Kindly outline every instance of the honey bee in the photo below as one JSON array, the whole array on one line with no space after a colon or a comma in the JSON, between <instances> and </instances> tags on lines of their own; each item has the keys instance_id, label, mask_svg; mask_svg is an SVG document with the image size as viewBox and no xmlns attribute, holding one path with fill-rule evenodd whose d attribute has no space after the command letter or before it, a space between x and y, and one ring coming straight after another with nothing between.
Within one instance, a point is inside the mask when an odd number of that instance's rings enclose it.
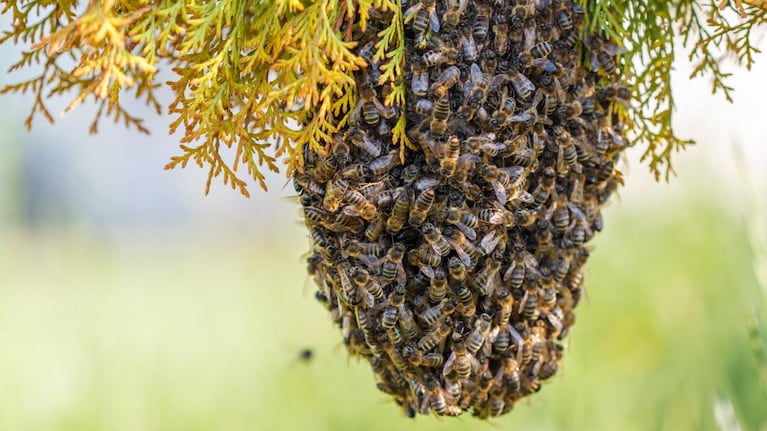
<instances>
[{"instance_id":1,"label":"honey bee","mask_svg":"<svg viewBox=\"0 0 767 431\"><path fill-rule=\"evenodd\" d=\"M493 18L494 23L493 27L494 39L494 50L497 55L502 57L506 55L508 51L509 30L507 17L501 13L496 13Z\"/></svg>"},{"instance_id":2,"label":"honey bee","mask_svg":"<svg viewBox=\"0 0 767 431\"><path fill-rule=\"evenodd\" d=\"M461 281L465 279L467 274L467 270L465 264L461 260L456 257L451 257L448 262L448 268L449 274L452 279L456 281Z\"/></svg>"},{"instance_id":3,"label":"honey bee","mask_svg":"<svg viewBox=\"0 0 767 431\"><path fill-rule=\"evenodd\" d=\"M400 163L399 153L399 149L394 149L386 154L376 158L371 161L369 166L374 176L378 176L389 171Z\"/></svg>"},{"instance_id":4,"label":"honey bee","mask_svg":"<svg viewBox=\"0 0 767 431\"><path fill-rule=\"evenodd\" d=\"M591 35L585 38L584 41L585 45L591 50L592 55L591 60L592 66L592 70L596 71L600 68L609 75L616 71L617 65L614 59L614 57L625 51L620 47L606 41L600 37Z\"/></svg>"},{"instance_id":5,"label":"honey bee","mask_svg":"<svg viewBox=\"0 0 767 431\"><path fill-rule=\"evenodd\" d=\"M567 31L564 37L559 39L556 43L561 48L569 49L570 48L575 48L576 44L580 42L580 34L576 31Z\"/></svg>"},{"instance_id":6,"label":"honey bee","mask_svg":"<svg viewBox=\"0 0 767 431\"><path fill-rule=\"evenodd\" d=\"M403 347L402 351L403 357L407 360L414 366L422 366L432 368L437 368L442 366L444 360L442 354L438 352L424 353L420 350L410 345Z\"/></svg>"},{"instance_id":7,"label":"honey bee","mask_svg":"<svg viewBox=\"0 0 767 431\"><path fill-rule=\"evenodd\" d=\"M531 320L535 320L539 316L538 303L537 293L526 290L520 305L519 313L526 319Z\"/></svg>"},{"instance_id":8,"label":"honey bee","mask_svg":"<svg viewBox=\"0 0 767 431\"><path fill-rule=\"evenodd\" d=\"M338 162L335 157L331 156L326 158L321 159L319 163L313 172L315 179L318 183L323 184L330 180L335 173L338 167Z\"/></svg>"},{"instance_id":9,"label":"honey bee","mask_svg":"<svg viewBox=\"0 0 767 431\"><path fill-rule=\"evenodd\" d=\"M429 298L432 302L437 303L441 301L445 296L447 292L447 276L442 268L439 267L434 270L434 276L431 280L430 287L428 291Z\"/></svg>"},{"instance_id":10,"label":"honey bee","mask_svg":"<svg viewBox=\"0 0 767 431\"><path fill-rule=\"evenodd\" d=\"M442 416L459 416L463 411L457 406L446 401L444 390L433 376L429 375L426 381L426 386L429 396L429 404L435 413Z\"/></svg>"},{"instance_id":11,"label":"honey bee","mask_svg":"<svg viewBox=\"0 0 767 431\"><path fill-rule=\"evenodd\" d=\"M450 253L450 246L443 236L439 228L430 223L425 223L422 227L422 233L426 241L434 250L438 254L443 257Z\"/></svg>"},{"instance_id":12,"label":"honey bee","mask_svg":"<svg viewBox=\"0 0 767 431\"><path fill-rule=\"evenodd\" d=\"M453 65L462 60L462 55L459 50L442 42L441 39L433 38L432 41L436 43L435 49L430 50L423 54L421 58L421 61L424 67L431 68L444 64Z\"/></svg>"},{"instance_id":13,"label":"honey bee","mask_svg":"<svg viewBox=\"0 0 767 431\"><path fill-rule=\"evenodd\" d=\"M361 111L363 120L369 125L374 125L378 123L380 118L380 112L385 109L378 99L372 84L367 81L359 86L359 101L356 108L352 114L353 119L352 122L357 123Z\"/></svg>"},{"instance_id":14,"label":"honey bee","mask_svg":"<svg viewBox=\"0 0 767 431\"><path fill-rule=\"evenodd\" d=\"M407 188L397 188L397 196L391 214L386 223L388 231L397 232L402 229L406 220L407 220L411 201L411 196Z\"/></svg>"},{"instance_id":15,"label":"honey bee","mask_svg":"<svg viewBox=\"0 0 767 431\"><path fill-rule=\"evenodd\" d=\"M359 258L362 256L376 257L380 257L385 250L383 245L377 242L365 243L352 239L346 239L342 245L344 255Z\"/></svg>"},{"instance_id":16,"label":"honey bee","mask_svg":"<svg viewBox=\"0 0 767 431\"><path fill-rule=\"evenodd\" d=\"M389 296L387 305L384 309L381 320L381 326L385 329L389 329L393 328L396 324L399 316L399 310L400 306L404 303L404 296L400 293L396 292Z\"/></svg>"},{"instance_id":17,"label":"honey bee","mask_svg":"<svg viewBox=\"0 0 767 431\"><path fill-rule=\"evenodd\" d=\"M326 191L323 200L323 207L332 213L337 211L341 204L342 199L346 192L349 186L348 180L340 177L326 183Z\"/></svg>"},{"instance_id":18,"label":"honey bee","mask_svg":"<svg viewBox=\"0 0 767 431\"><path fill-rule=\"evenodd\" d=\"M459 82L461 74L460 69L456 66L450 66L443 71L431 87L430 92L436 97L440 99L446 96L449 89Z\"/></svg>"},{"instance_id":19,"label":"honey bee","mask_svg":"<svg viewBox=\"0 0 767 431\"><path fill-rule=\"evenodd\" d=\"M484 267L473 278L472 283L476 289L478 289L481 294L489 296L493 293L496 287L500 284L497 278L501 265L500 261L492 259L487 259Z\"/></svg>"},{"instance_id":20,"label":"honey bee","mask_svg":"<svg viewBox=\"0 0 767 431\"><path fill-rule=\"evenodd\" d=\"M460 26L460 40L463 51L463 56L466 61L472 62L477 60L479 52L474 38L473 31L472 27L466 23L462 23Z\"/></svg>"},{"instance_id":21,"label":"honey bee","mask_svg":"<svg viewBox=\"0 0 767 431\"><path fill-rule=\"evenodd\" d=\"M460 379L466 379L470 377L473 368L477 368L476 361L473 356L467 353L467 349L464 342L460 341L460 335L454 332L451 344L452 351L444 365L442 372L443 376L447 376L454 370ZM475 363L475 367L472 366L472 359Z\"/></svg>"},{"instance_id":22,"label":"honey bee","mask_svg":"<svg viewBox=\"0 0 767 431\"><path fill-rule=\"evenodd\" d=\"M554 187L556 179L556 171L551 166L544 168L542 175L542 179L532 194L534 200L537 205L542 205L548 201L551 192Z\"/></svg>"},{"instance_id":23,"label":"honey bee","mask_svg":"<svg viewBox=\"0 0 767 431\"><path fill-rule=\"evenodd\" d=\"M469 353L476 356L476 354L486 341L488 334L491 328L491 318L487 313L483 313L474 323L474 329L467 339L466 342L466 347Z\"/></svg>"},{"instance_id":24,"label":"honey bee","mask_svg":"<svg viewBox=\"0 0 767 431\"><path fill-rule=\"evenodd\" d=\"M370 169L367 165L359 163L349 166L338 173L343 178L349 180L358 180L363 179L372 175L372 171Z\"/></svg>"},{"instance_id":25,"label":"honey bee","mask_svg":"<svg viewBox=\"0 0 767 431\"><path fill-rule=\"evenodd\" d=\"M455 172L460 151L461 143L457 136L453 135L446 142L443 156L440 161L440 166L439 170L440 174L447 178L452 177Z\"/></svg>"},{"instance_id":26,"label":"honey bee","mask_svg":"<svg viewBox=\"0 0 767 431\"><path fill-rule=\"evenodd\" d=\"M429 351L445 340L445 339L452 330L452 320L448 315L439 326L422 337L417 344L419 350L424 353Z\"/></svg>"},{"instance_id":27,"label":"honey bee","mask_svg":"<svg viewBox=\"0 0 767 431\"><path fill-rule=\"evenodd\" d=\"M420 0L404 12L404 19L406 23L412 20L412 28L416 35L416 43L421 46L425 41L426 35L429 28L433 33L438 33L440 29L440 23L436 11L436 0Z\"/></svg>"},{"instance_id":28,"label":"honey bee","mask_svg":"<svg viewBox=\"0 0 767 431\"><path fill-rule=\"evenodd\" d=\"M386 342L387 336L383 335L380 340L383 349L389 357L391 359L391 363L399 370L405 370L407 367L407 363L403 357L402 358L401 350L390 343Z\"/></svg>"},{"instance_id":29,"label":"honey bee","mask_svg":"<svg viewBox=\"0 0 767 431\"><path fill-rule=\"evenodd\" d=\"M375 241L379 239L384 230L386 226L386 221L384 217L379 213L378 215L365 229L364 233L364 237L369 241Z\"/></svg>"},{"instance_id":30,"label":"honey bee","mask_svg":"<svg viewBox=\"0 0 767 431\"><path fill-rule=\"evenodd\" d=\"M429 87L429 74L427 69L420 62L416 62L411 65L411 91L417 96L424 96L427 94Z\"/></svg>"},{"instance_id":31,"label":"honey bee","mask_svg":"<svg viewBox=\"0 0 767 431\"><path fill-rule=\"evenodd\" d=\"M351 204L346 206L342 209L342 213L354 217L358 217L362 218L367 221L373 221L378 214L377 207L364 199L358 203Z\"/></svg>"},{"instance_id":32,"label":"honey bee","mask_svg":"<svg viewBox=\"0 0 767 431\"><path fill-rule=\"evenodd\" d=\"M514 6L511 12L511 23L515 26L519 26L523 22L527 20L535 14L535 7L534 2L527 0L523 1Z\"/></svg>"},{"instance_id":33,"label":"honey bee","mask_svg":"<svg viewBox=\"0 0 767 431\"><path fill-rule=\"evenodd\" d=\"M573 138L568 131L561 127L557 126L554 130L557 140L559 144L558 148L557 169L558 172L563 175L568 172L569 168L577 163L578 157Z\"/></svg>"},{"instance_id":34,"label":"honey bee","mask_svg":"<svg viewBox=\"0 0 767 431\"><path fill-rule=\"evenodd\" d=\"M502 278L504 282L508 283L511 290L519 289L522 285L525 279L526 261L526 252L524 246L520 244L515 244L514 249L514 257L509 267Z\"/></svg>"},{"instance_id":35,"label":"honey bee","mask_svg":"<svg viewBox=\"0 0 767 431\"><path fill-rule=\"evenodd\" d=\"M562 9L557 14L557 23L559 27L563 31L570 31L573 27L573 23L571 17L566 10Z\"/></svg>"},{"instance_id":36,"label":"honey bee","mask_svg":"<svg viewBox=\"0 0 767 431\"><path fill-rule=\"evenodd\" d=\"M542 42L535 45L530 49L530 53L534 59L538 59L549 56L553 50L553 45L549 42Z\"/></svg>"},{"instance_id":37,"label":"honey bee","mask_svg":"<svg viewBox=\"0 0 767 431\"><path fill-rule=\"evenodd\" d=\"M451 27L457 27L460 22L460 18L465 10L469 0L447 0L446 10L443 16L443 20L445 24Z\"/></svg>"},{"instance_id":38,"label":"honey bee","mask_svg":"<svg viewBox=\"0 0 767 431\"><path fill-rule=\"evenodd\" d=\"M584 184L585 178L582 173L582 165L576 165L572 168L576 174L576 176L572 183L572 188L570 194L570 202L576 205L578 205L582 203L584 199Z\"/></svg>"},{"instance_id":39,"label":"honey bee","mask_svg":"<svg viewBox=\"0 0 767 431\"><path fill-rule=\"evenodd\" d=\"M429 131L432 137L442 136L447 130L448 125L447 121L450 115L450 100L446 97L441 97L436 102L432 111L432 117L429 126Z\"/></svg>"},{"instance_id":40,"label":"honey bee","mask_svg":"<svg viewBox=\"0 0 767 431\"><path fill-rule=\"evenodd\" d=\"M492 5L484 4L480 4L477 9L477 11L472 24L473 30L473 35L476 40L483 41L487 36L488 31L489 27L490 17L493 11Z\"/></svg>"},{"instance_id":41,"label":"honey bee","mask_svg":"<svg viewBox=\"0 0 767 431\"><path fill-rule=\"evenodd\" d=\"M377 341L373 338L372 325L369 320L368 311L361 307L356 307L354 311L357 323L357 327L362 331L365 342L368 346L372 347L376 345Z\"/></svg>"},{"instance_id":42,"label":"honey bee","mask_svg":"<svg viewBox=\"0 0 767 431\"><path fill-rule=\"evenodd\" d=\"M466 99L466 104L476 108L483 104L487 98L488 88L490 84L490 78L485 73L484 74L476 63L472 63L470 67L470 77L471 87Z\"/></svg>"},{"instance_id":43,"label":"honey bee","mask_svg":"<svg viewBox=\"0 0 767 431\"><path fill-rule=\"evenodd\" d=\"M367 271L359 267L353 267L351 275L352 279L357 286L362 288L373 296L377 300L381 300L383 297L383 290L380 284L372 277L371 277Z\"/></svg>"},{"instance_id":44,"label":"honey bee","mask_svg":"<svg viewBox=\"0 0 767 431\"><path fill-rule=\"evenodd\" d=\"M490 416L498 416L503 414L505 406L505 398L506 390L505 386L494 386L491 390L488 405L488 412Z\"/></svg>"},{"instance_id":45,"label":"honey bee","mask_svg":"<svg viewBox=\"0 0 767 431\"><path fill-rule=\"evenodd\" d=\"M458 300L458 305L456 309L460 314L467 317L474 315L476 309L476 305L472 294L470 289L465 286L461 284L457 286L455 290L455 294Z\"/></svg>"},{"instance_id":46,"label":"honey bee","mask_svg":"<svg viewBox=\"0 0 767 431\"><path fill-rule=\"evenodd\" d=\"M402 262L405 252L405 246L401 243L395 243L388 251L381 265L381 275L383 279L388 282L392 282L396 279L400 287L405 285L406 279L406 274Z\"/></svg>"},{"instance_id":47,"label":"honey bee","mask_svg":"<svg viewBox=\"0 0 767 431\"><path fill-rule=\"evenodd\" d=\"M307 221L307 225L325 225L330 217L327 212L321 209L313 207L305 207L303 208L305 220Z\"/></svg>"},{"instance_id":48,"label":"honey bee","mask_svg":"<svg viewBox=\"0 0 767 431\"><path fill-rule=\"evenodd\" d=\"M515 182L507 171L490 164L482 164L479 169L479 177L486 182L490 184L494 191L498 202L502 205L506 203L509 199L509 192L514 190L519 186L518 181L524 177L520 176Z\"/></svg>"},{"instance_id":49,"label":"honey bee","mask_svg":"<svg viewBox=\"0 0 767 431\"><path fill-rule=\"evenodd\" d=\"M507 78L511 83L517 95L520 100L526 100L530 98L536 88L534 84L527 77L521 73L517 71L511 71L507 74Z\"/></svg>"},{"instance_id":50,"label":"honey bee","mask_svg":"<svg viewBox=\"0 0 767 431\"><path fill-rule=\"evenodd\" d=\"M472 241L476 239L476 231L474 230L478 225L478 220L476 216L467 210L463 211L456 208L445 208L444 213L445 221L457 227L468 238Z\"/></svg>"},{"instance_id":51,"label":"honey bee","mask_svg":"<svg viewBox=\"0 0 767 431\"><path fill-rule=\"evenodd\" d=\"M501 324L508 323L511 317L513 309L513 305L514 299L510 291L505 287L503 287L498 290L497 294L497 298L498 302L500 308L498 316L499 322Z\"/></svg>"},{"instance_id":52,"label":"honey bee","mask_svg":"<svg viewBox=\"0 0 767 431\"><path fill-rule=\"evenodd\" d=\"M480 64L483 71L490 76L494 76L496 72L498 64L498 56L495 51L489 50L484 50L481 54Z\"/></svg>"},{"instance_id":53,"label":"honey bee","mask_svg":"<svg viewBox=\"0 0 767 431\"><path fill-rule=\"evenodd\" d=\"M501 99L497 110L493 113L489 123L490 127L495 130L500 129L506 126L510 123L509 119L513 116L516 108L516 98L508 96L508 89L505 85L501 91Z\"/></svg>"},{"instance_id":54,"label":"honey bee","mask_svg":"<svg viewBox=\"0 0 767 431\"><path fill-rule=\"evenodd\" d=\"M413 206L410 210L409 217L409 224L412 226L420 226L426 218L434 202L435 194L433 189L426 189L417 196Z\"/></svg>"},{"instance_id":55,"label":"honey bee","mask_svg":"<svg viewBox=\"0 0 767 431\"><path fill-rule=\"evenodd\" d=\"M447 240L452 248L453 248L461 261L467 268L472 268L482 255L480 250L471 242L467 240L464 234L457 229L452 235L447 237Z\"/></svg>"},{"instance_id":56,"label":"honey bee","mask_svg":"<svg viewBox=\"0 0 767 431\"><path fill-rule=\"evenodd\" d=\"M375 42L369 42L361 47L357 52L358 56L362 58L367 63L367 67L368 68L364 69L370 73L370 78L372 82L379 82L381 75L379 64L375 59Z\"/></svg>"}]
</instances>

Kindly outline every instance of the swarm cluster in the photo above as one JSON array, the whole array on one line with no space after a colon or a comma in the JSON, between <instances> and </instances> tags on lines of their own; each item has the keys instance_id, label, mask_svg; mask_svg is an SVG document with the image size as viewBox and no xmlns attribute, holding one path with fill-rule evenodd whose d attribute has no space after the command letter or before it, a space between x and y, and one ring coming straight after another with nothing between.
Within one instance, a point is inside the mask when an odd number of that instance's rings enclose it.
<instances>
[{"instance_id":1,"label":"swarm cluster","mask_svg":"<svg viewBox=\"0 0 767 431\"><path fill-rule=\"evenodd\" d=\"M305 149L305 169L293 178L313 240L309 268L320 288L316 295L340 326L349 352L369 360L379 381L379 389L392 395L407 414L459 415L467 410L482 418L507 413L516 401L539 390L541 382L555 375L564 351L561 342L574 322L573 310L582 296L583 266L590 253L585 245L602 226L600 207L621 181L614 167L623 148L622 126L610 107L631 97L616 79L615 47L598 35L581 36L583 13L572 1L515 1L421 0L406 6L405 19L408 135L421 149L403 153L391 141L392 123L402 108L382 103L391 87L379 84L380 69L371 49L388 16L373 10L358 52L369 64L355 77L361 99L344 132L335 135L326 155Z\"/></svg>"}]
</instances>

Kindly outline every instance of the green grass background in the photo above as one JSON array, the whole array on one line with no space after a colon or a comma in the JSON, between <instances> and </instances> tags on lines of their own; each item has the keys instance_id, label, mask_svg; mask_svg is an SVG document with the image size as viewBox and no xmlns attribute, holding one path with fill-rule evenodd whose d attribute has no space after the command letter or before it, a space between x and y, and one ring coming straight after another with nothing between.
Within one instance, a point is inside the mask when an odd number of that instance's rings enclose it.
<instances>
[{"instance_id":1,"label":"green grass background","mask_svg":"<svg viewBox=\"0 0 767 431\"><path fill-rule=\"evenodd\" d=\"M272 236L259 235L174 241L141 239L125 244L102 241L92 234L71 230L30 233L23 230L6 230L0 250L0 430L182 430L366 430L491 429L590 430L715 429L712 402L719 393L731 398L744 429L766 429L767 396L758 381L747 336L746 310L760 299L752 274L750 250L740 220L709 201L696 197L638 211L615 203L606 212L606 231L596 239L587 277L587 300L580 305L561 372L537 394L515 407L513 413L485 424L468 417L439 420L433 417L407 418L374 387L373 377L366 364L348 359L325 311L314 302L299 257L305 246L302 229L293 223ZM312 347L317 355L311 363L298 363L295 358L302 347Z\"/></svg>"}]
</instances>

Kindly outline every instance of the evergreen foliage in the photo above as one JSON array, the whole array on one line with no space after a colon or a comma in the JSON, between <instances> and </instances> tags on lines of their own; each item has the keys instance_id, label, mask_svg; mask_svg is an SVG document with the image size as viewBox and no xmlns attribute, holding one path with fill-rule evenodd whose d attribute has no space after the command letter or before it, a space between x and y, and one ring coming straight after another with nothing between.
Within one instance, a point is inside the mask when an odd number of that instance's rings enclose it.
<instances>
[{"instance_id":1,"label":"evergreen foliage","mask_svg":"<svg viewBox=\"0 0 767 431\"><path fill-rule=\"evenodd\" d=\"M166 83L176 96L167 107L174 118L169 131L183 130L180 155L173 157L166 167L186 166L191 161L209 170L206 192L214 177L221 176L224 182L248 196L247 184L240 169L265 188L263 169L278 171L281 157L290 172L301 168L304 145L323 153L333 133L343 127L359 99L352 74L366 64L357 54L355 34L363 32L371 7L391 15L389 27L379 34L374 60L381 62L381 81L392 88L383 103L405 109L404 65L405 59L402 7L392 0L274 0L263 2L228 0L209 2L158 0L92 0L84 7L73 0L5 1L0 13L11 16L12 26L0 35L0 44L13 42L27 47L10 71L33 67L40 72L31 79L9 84L0 93L33 93L34 103L25 124L28 129L38 114L53 123L54 117L46 105L46 98L62 95L75 95L64 113L91 97L99 108L89 130L94 134L103 115L148 134L139 116L127 112L120 99L128 91L159 113L162 105L155 95L158 68L170 66L177 77ZM669 81L675 55L673 37L681 35L696 66L692 75L712 77L712 91L721 91L731 101L730 74L722 69L722 58L750 67L757 51L752 42L756 30L767 22L767 5L763 0L735 1L728 7L739 15L728 19L727 1L702 4L693 0L634 2L626 0L581 0L589 21L586 32L598 30L625 49L620 63L626 81L632 85L637 103L631 111L615 105L632 129L633 142L643 144L650 169L659 177L672 173L671 154L692 142L678 137L671 126L674 101ZM392 132L395 143L408 145L405 116L401 114ZM221 152L225 147L234 149L234 157L228 161Z\"/></svg>"}]
</instances>

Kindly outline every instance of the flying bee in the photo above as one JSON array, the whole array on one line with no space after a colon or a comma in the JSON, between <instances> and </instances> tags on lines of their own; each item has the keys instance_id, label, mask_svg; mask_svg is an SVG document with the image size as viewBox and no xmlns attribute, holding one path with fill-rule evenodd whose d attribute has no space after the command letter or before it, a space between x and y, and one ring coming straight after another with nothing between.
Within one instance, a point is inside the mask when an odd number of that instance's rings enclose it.
<instances>
[{"instance_id":1,"label":"flying bee","mask_svg":"<svg viewBox=\"0 0 767 431\"><path fill-rule=\"evenodd\" d=\"M425 353L429 351L439 344L442 343L452 330L452 320L448 315L438 327L432 330L420 339L417 344L419 350Z\"/></svg>"},{"instance_id":2,"label":"flying bee","mask_svg":"<svg viewBox=\"0 0 767 431\"><path fill-rule=\"evenodd\" d=\"M412 20L412 28L416 36L416 43L421 46L426 40L427 31L430 30L435 33L438 33L440 29L440 23L436 11L436 0L420 0L404 12L404 22L406 23Z\"/></svg>"},{"instance_id":3,"label":"flying bee","mask_svg":"<svg viewBox=\"0 0 767 431\"><path fill-rule=\"evenodd\" d=\"M507 54L509 45L508 41L509 39L509 31L508 20L504 13L496 13L493 18L493 22L494 50L497 55L502 57Z\"/></svg>"},{"instance_id":4,"label":"flying bee","mask_svg":"<svg viewBox=\"0 0 767 431\"><path fill-rule=\"evenodd\" d=\"M429 124L429 131L432 136L442 136L447 130L448 125L447 121L450 115L450 102L447 97L443 96L434 104L431 120Z\"/></svg>"},{"instance_id":5,"label":"flying bee","mask_svg":"<svg viewBox=\"0 0 767 431\"><path fill-rule=\"evenodd\" d=\"M445 256L450 253L450 246L443 236L439 228L430 223L426 223L422 225L422 234L429 245L441 256Z\"/></svg>"},{"instance_id":6,"label":"flying bee","mask_svg":"<svg viewBox=\"0 0 767 431\"><path fill-rule=\"evenodd\" d=\"M456 281L461 281L465 279L467 274L467 270L465 264L461 260L454 256L449 259L448 264L448 269L450 278Z\"/></svg>"},{"instance_id":7,"label":"flying bee","mask_svg":"<svg viewBox=\"0 0 767 431\"><path fill-rule=\"evenodd\" d=\"M473 37L480 42L484 40L487 36L490 21L490 17L493 11L492 5L484 4L480 4L477 9L477 11L472 24L473 30Z\"/></svg>"},{"instance_id":8,"label":"flying bee","mask_svg":"<svg viewBox=\"0 0 767 431\"><path fill-rule=\"evenodd\" d=\"M460 152L461 143L458 137L453 134L447 141L444 148L443 156L440 160L440 166L439 171L441 175L448 178L452 177L456 171L457 163Z\"/></svg>"},{"instance_id":9,"label":"flying bee","mask_svg":"<svg viewBox=\"0 0 767 431\"><path fill-rule=\"evenodd\" d=\"M476 216L467 210L463 211L456 208L446 208L443 213L446 222L455 226L462 231L464 235L472 241L476 239L476 231L474 230L478 225L478 220Z\"/></svg>"},{"instance_id":10,"label":"flying bee","mask_svg":"<svg viewBox=\"0 0 767 431\"><path fill-rule=\"evenodd\" d=\"M447 277L444 271L441 267L437 267L434 272L434 276L431 280L430 287L428 291L429 298L433 303L437 303L441 301L445 296L447 292Z\"/></svg>"},{"instance_id":11,"label":"flying bee","mask_svg":"<svg viewBox=\"0 0 767 431\"><path fill-rule=\"evenodd\" d=\"M422 63L418 62L411 63L411 89L413 93L417 96L424 96L427 94L429 87L429 73Z\"/></svg>"},{"instance_id":12,"label":"flying bee","mask_svg":"<svg viewBox=\"0 0 767 431\"><path fill-rule=\"evenodd\" d=\"M392 282L396 279L400 286L404 286L406 279L406 274L402 262L405 252L405 246L401 243L395 243L388 251L381 264L381 274L384 281Z\"/></svg>"},{"instance_id":13,"label":"flying bee","mask_svg":"<svg viewBox=\"0 0 767 431\"><path fill-rule=\"evenodd\" d=\"M411 195L407 188L398 188L397 195L391 214L386 223L387 225L387 229L392 232L397 232L402 229L406 220L407 220L411 201Z\"/></svg>"},{"instance_id":14,"label":"flying bee","mask_svg":"<svg viewBox=\"0 0 767 431\"><path fill-rule=\"evenodd\" d=\"M456 66L450 66L443 71L431 87L431 93L438 98L444 98L449 89L459 82L461 74L460 69Z\"/></svg>"},{"instance_id":15,"label":"flying bee","mask_svg":"<svg viewBox=\"0 0 767 431\"><path fill-rule=\"evenodd\" d=\"M491 328L491 318L487 313L483 313L475 322L473 331L466 340L466 348L472 355L476 355L486 340Z\"/></svg>"},{"instance_id":16,"label":"flying bee","mask_svg":"<svg viewBox=\"0 0 767 431\"><path fill-rule=\"evenodd\" d=\"M463 51L463 56L466 61L471 62L477 60L479 52L475 41L472 27L465 23L460 24L460 40Z\"/></svg>"},{"instance_id":17,"label":"flying bee","mask_svg":"<svg viewBox=\"0 0 767 431\"><path fill-rule=\"evenodd\" d=\"M468 0L447 0L446 9L443 15L443 20L446 25L453 27L457 27L460 22L460 18L465 10L468 4Z\"/></svg>"},{"instance_id":18,"label":"flying bee","mask_svg":"<svg viewBox=\"0 0 767 431\"><path fill-rule=\"evenodd\" d=\"M611 74L616 71L617 65L613 58L625 50L617 45L616 45L606 41L600 37L591 35L585 38L584 42L591 51L592 55L591 60L592 66L592 70L597 71L600 67L606 74Z\"/></svg>"}]
</instances>

